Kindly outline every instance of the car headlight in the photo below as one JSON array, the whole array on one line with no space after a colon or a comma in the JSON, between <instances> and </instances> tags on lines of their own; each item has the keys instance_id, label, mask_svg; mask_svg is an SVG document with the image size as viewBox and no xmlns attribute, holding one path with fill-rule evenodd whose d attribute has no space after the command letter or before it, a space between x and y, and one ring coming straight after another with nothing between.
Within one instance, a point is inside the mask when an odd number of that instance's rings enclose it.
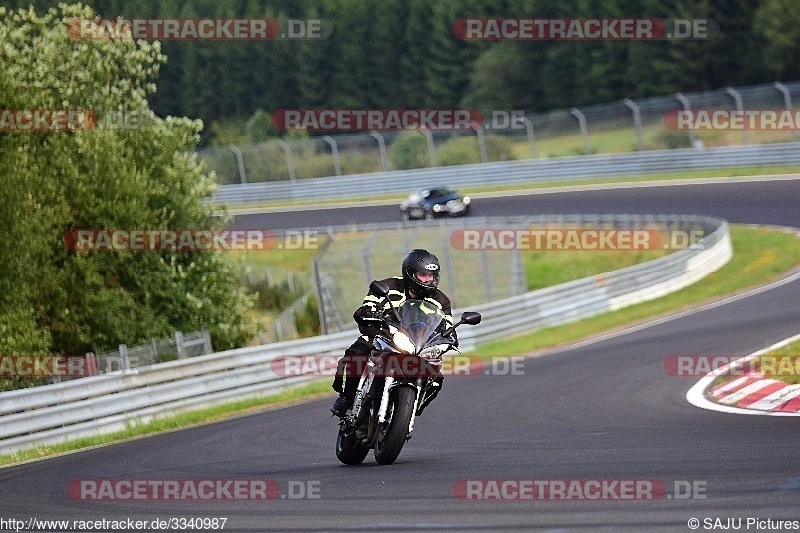
<instances>
[{"instance_id":1,"label":"car headlight","mask_svg":"<svg viewBox=\"0 0 800 533\"><path fill-rule=\"evenodd\" d=\"M433 206L434 213L435 212L440 212L442 210L442 206L438 204L437 204Z\"/></svg>"},{"instance_id":2,"label":"car headlight","mask_svg":"<svg viewBox=\"0 0 800 533\"><path fill-rule=\"evenodd\" d=\"M465 205L469 205L471 201L471 200L468 196L464 196L462 200Z\"/></svg>"},{"instance_id":3,"label":"car headlight","mask_svg":"<svg viewBox=\"0 0 800 533\"><path fill-rule=\"evenodd\" d=\"M413 353L415 349L415 345L406 334L400 331L396 331L393 335L392 340L393 344L399 349L405 352L409 353Z\"/></svg>"}]
</instances>

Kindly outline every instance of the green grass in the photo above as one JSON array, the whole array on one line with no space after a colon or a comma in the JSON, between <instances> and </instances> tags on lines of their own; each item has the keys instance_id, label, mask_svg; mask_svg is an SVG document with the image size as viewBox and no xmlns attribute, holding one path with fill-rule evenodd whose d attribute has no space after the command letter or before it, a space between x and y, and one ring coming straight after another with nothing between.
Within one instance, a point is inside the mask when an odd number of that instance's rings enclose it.
<instances>
[{"instance_id":1,"label":"green grass","mask_svg":"<svg viewBox=\"0 0 800 533\"><path fill-rule=\"evenodd\" d=\"M800 384L800 341L796 341L781 348L769 352L759 357L759 367L764 373L765 377L782 381L792 384Z\"/></svg>"},{"instance_id":2,"label":"green grass","mask_svg":"<svg viewBox=\"0 0 800 533\"><path fill-rule=\"evenodd\" d=\"M564 325L547 328L532 333L488 343L478 348L475 353L482 357L505 356L530 352L571 342L611 329L639 322L707 300L725 295L766 282L800 262L800 244L795 236L778 230L731 226L730 231L734 256L724 267L696 283L679 291L648 302L644 302L616 311Z\"/></svg>"},{"instance_id":3,"label":"green grass","mask_svg":"<svg viewBox=\"0 0 800 533\"><path fill-rule=\"evenodd\" d=\"M666 250L656 251L536 251L523 254L523 263L528 284L528 290L534 290L555 285L598 274L621 269L630 266L652 260L667 254Z\"/></svg>"},{"instance_id":4,"label":"green grass","mask_svg":"<svg viewBox=\"0 0 800 533\"><path fill-rule=\"evenodd\" d=\"M631 325L735 292L763 284L800 262L800 244L794 235L772 229L731 226L730 231L735 255L727 265L693 285L675 293L647 302L584 320L486 344L473 353L482 357L505 356L530 353L535 350L569 343L607 330ZM113 434L77 440L63 444L45 446L11 455L0 456L0 464L10 464L79 449L217 420L331 392L328 380L321 380L276 396L257 398L163 418L146 424L133 424L127 430Z\"/></svg>"}]
</instances>

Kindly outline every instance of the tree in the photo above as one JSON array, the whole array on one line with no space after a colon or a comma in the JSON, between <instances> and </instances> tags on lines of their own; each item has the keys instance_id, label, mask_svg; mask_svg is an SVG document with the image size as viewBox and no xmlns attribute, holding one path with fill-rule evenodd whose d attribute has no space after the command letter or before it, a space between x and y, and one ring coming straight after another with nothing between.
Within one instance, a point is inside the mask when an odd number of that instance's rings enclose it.
<instances>
[{"instance_id":1,"label":"tree","mask_svg":"<svg viewBox=\"0 0 800 533\"><path fill-rule=\"evenodd\" d=\"M127 128L94 128L60 129L38 132L14 131L0 134L0 168L6 185L0 189L0 218L9 231L0 234L0 261L5 267L0 283L0 354L40 349L67 354L106 349L121 343L135 343L181 330L210 329L217 349L241 345L249 337L245 317L249 302L239 282L241 271L218 251L182 252L108 252L72 251L65 246L64 236L73 229L179 229L220 228L224 221L211 216L213 207L204 203L214 184L189 153L197 144L202 123L185 118L160 119L151 112L146 99L154 90L159 67L165 60L158 42L74 39L67 34L70 19L95 17L90 7L62 5L39 17L32 9L10 12L0 7L0 87L6 98L5 109L46 110L90 110L102 119L115 111L140 121Z\"/></svg>"},{"instance_id":2,"label":"tree","mask_svg":"<svg viewBox=\"0 0 800 533\"><path fill-rule=\"evenodd\" d=\"M494 45L482 53L475 62L468 90L461 103L461 108L488 110L508 110L515 109L524 98L527 89L526 84L527 78L525 74L528 66L528 60L523 53L518 43L502 42Z\"/></svg>"},{"instance_id":3,"label":"tree","mask_svg":"<svg viewBox=\"0 0 800 533\"><path fill-rule=\"evenodd\" d=\"M754 32L762 41L760 48L763 55L763 64L772 75L782 80L792 80L800 78L800 14L795 3L790 0L765 0L756 11L753 26Z\"/></svg>"}]
</instances>

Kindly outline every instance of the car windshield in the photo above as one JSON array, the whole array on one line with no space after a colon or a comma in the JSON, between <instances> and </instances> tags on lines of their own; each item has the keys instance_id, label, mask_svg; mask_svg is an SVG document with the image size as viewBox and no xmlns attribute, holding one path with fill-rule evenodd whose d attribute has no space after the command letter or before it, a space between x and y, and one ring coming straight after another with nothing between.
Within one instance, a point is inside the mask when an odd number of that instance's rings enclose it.
<instances>
[{"instance_id":1,"label":"car windshield","mask_svg":"<svg viewBox=\"0 0 800 533\"><path fill-rule=\"evenodd\" d=\"M420 194L423 198L430 199L437 199L445 197L454 194L454 191L447 189L443 189L438 189L423 190Z\"/></svg>"}]
</instances>

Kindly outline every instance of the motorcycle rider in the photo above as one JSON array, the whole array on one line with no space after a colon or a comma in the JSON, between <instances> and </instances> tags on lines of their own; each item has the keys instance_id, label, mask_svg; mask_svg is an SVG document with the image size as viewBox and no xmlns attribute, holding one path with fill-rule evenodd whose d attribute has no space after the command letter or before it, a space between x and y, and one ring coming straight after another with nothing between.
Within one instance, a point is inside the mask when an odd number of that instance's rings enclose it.
<instances>
[{"instance_id":1,"label":"motorcycle rider","mask_svg":"<svg viewBox=\"0 0 800 533\"><path fill-rule=\"evenodd\" d=\"M353 405L361 374L372 350L371 337L378 333L383 318L391 309L389 303L369 290L361 305L355 312L353 316L362 334L345 352L339 362L332 388L340 394L331 407L331 412L336 416L344 416ZM402 263L402 276L393 277L382 280L390 289L388 296L395 308L399 307L407 298L424 300L442 311L445 317L439 327L441 332L453 325L450 300L438 287L440 275L440 265L436 256L424 249L414 249L409 252ZM441 389L443 378L440 374L434 381L434 392L428 396L420 407L419 412L431 402ZM458 344L454 331L451 336L456 348ZM342 370L347 374L342 388Z\"/></svg>"}]
</instances>

